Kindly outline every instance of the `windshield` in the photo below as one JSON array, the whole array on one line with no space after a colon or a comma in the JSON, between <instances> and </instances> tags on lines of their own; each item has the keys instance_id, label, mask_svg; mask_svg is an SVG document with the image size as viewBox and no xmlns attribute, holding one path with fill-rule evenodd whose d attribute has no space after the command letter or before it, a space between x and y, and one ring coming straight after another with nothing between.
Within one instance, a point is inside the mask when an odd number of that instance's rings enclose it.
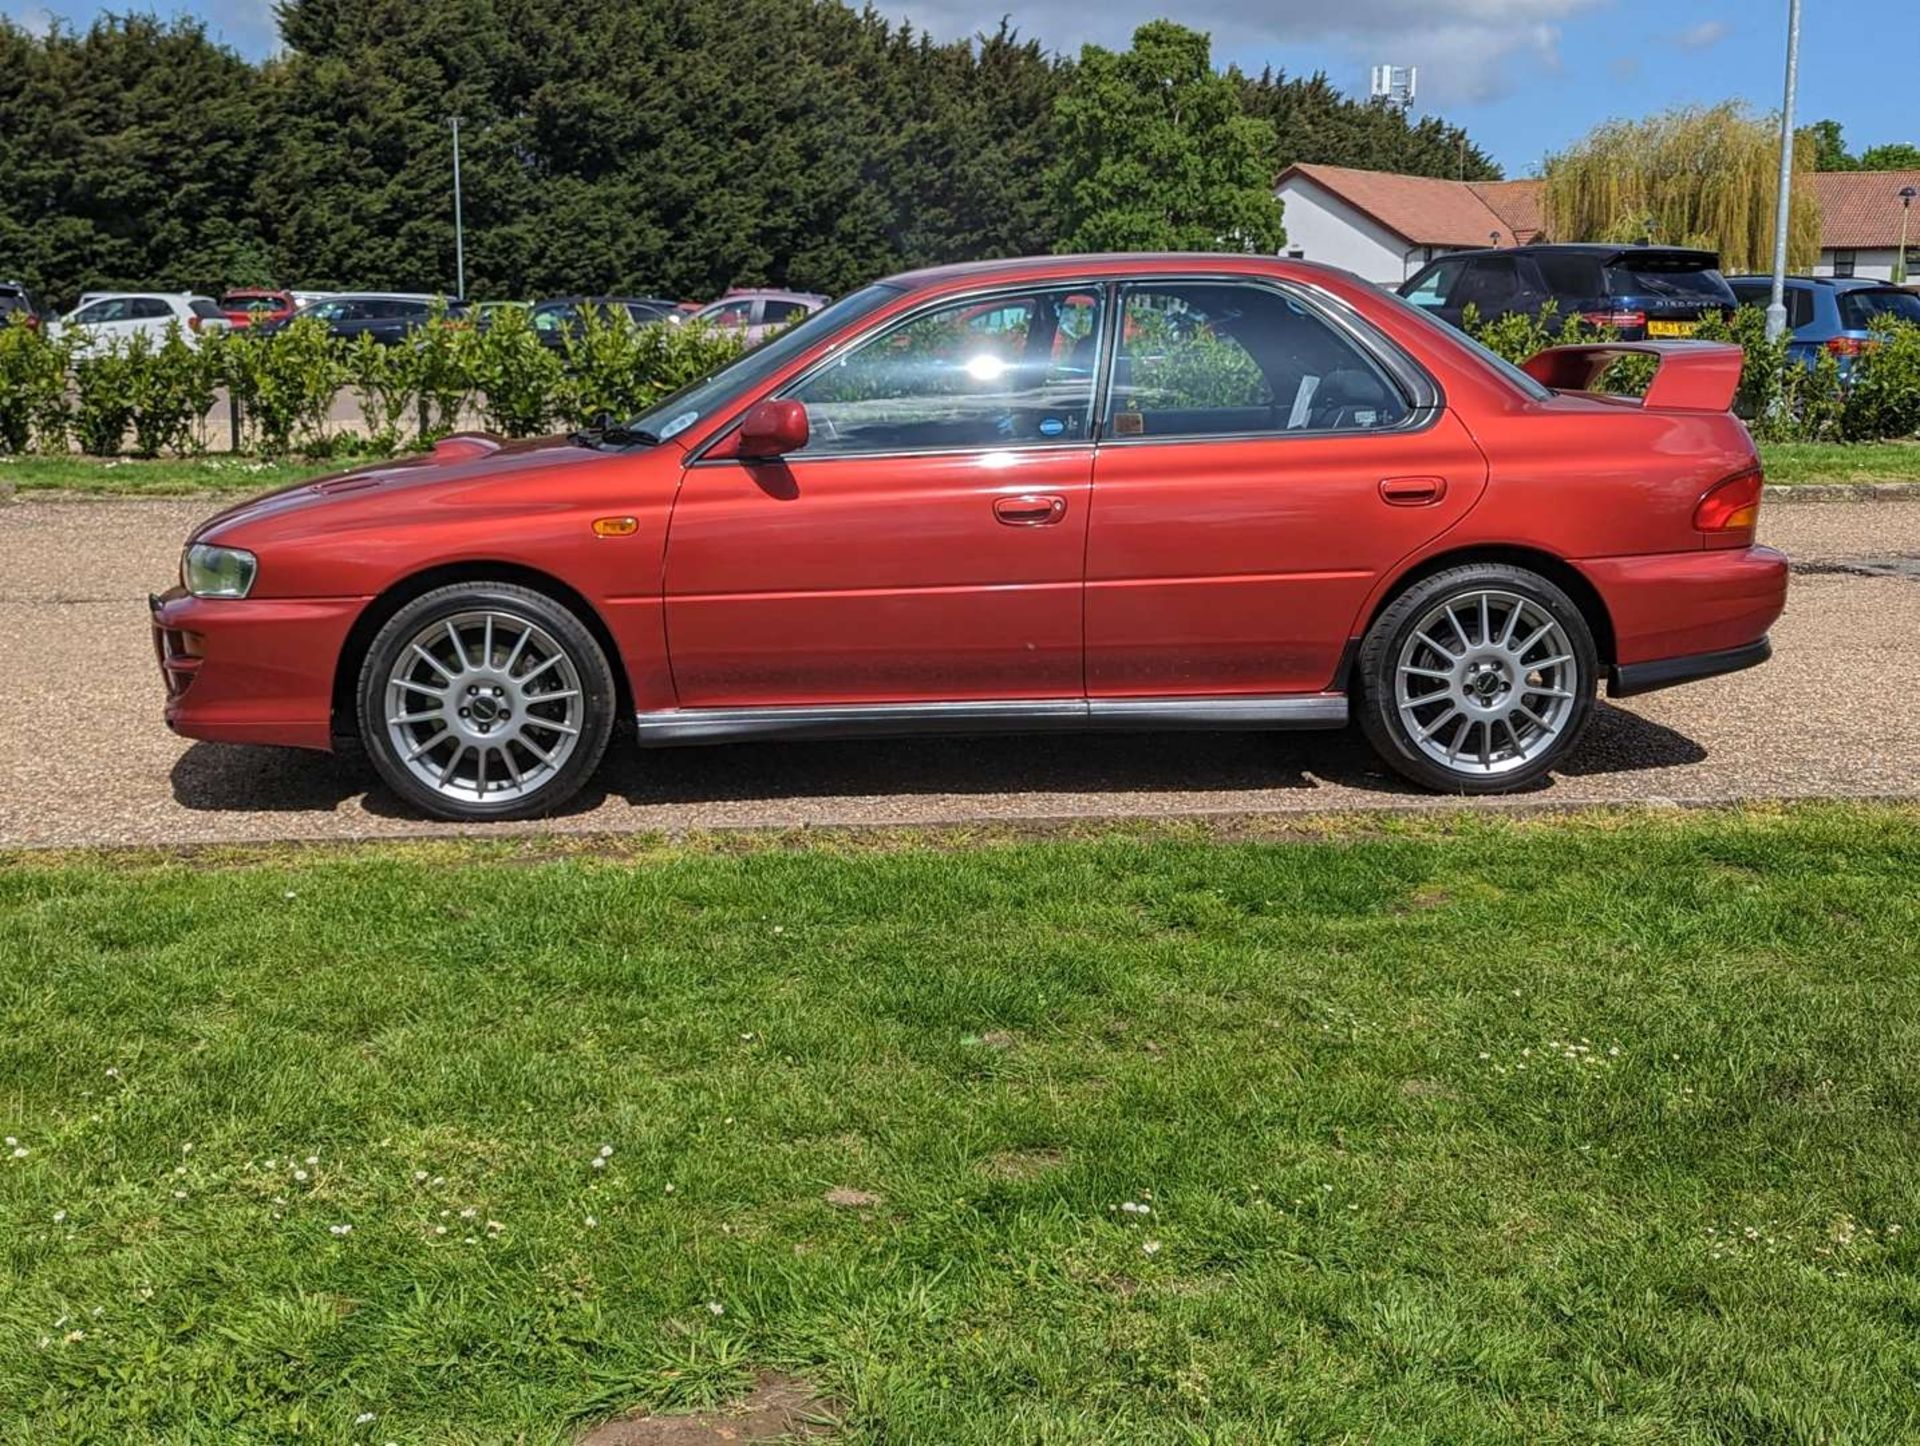
<instances>
[{"instance_id":1,"label":"windshield","mask_svg":"<svg viewBox=\"0 0 1920 1446\"><path fill-rule=\"evenodd\" d=\"M1850 330L1867 330L1878 317L1889 317L1920 324L1920 296L1897 289L1848 291L1840 293L1838 299L1843 327Z\"/></svg>"},{"instance_id":2,"label":"windshield","mask_svg":"<svg viewBox=\"0 0 1920 1446\"><path fill-rule=\"evenodd\" d=\"M884 282L874 283L839 300L761 346L747 352L706 377L675 392L627 423L628 430L650 433L664 442L773 375L794 357L848 323L868 315L902 294L899 288Z\"/></svg>"}]
</instances>

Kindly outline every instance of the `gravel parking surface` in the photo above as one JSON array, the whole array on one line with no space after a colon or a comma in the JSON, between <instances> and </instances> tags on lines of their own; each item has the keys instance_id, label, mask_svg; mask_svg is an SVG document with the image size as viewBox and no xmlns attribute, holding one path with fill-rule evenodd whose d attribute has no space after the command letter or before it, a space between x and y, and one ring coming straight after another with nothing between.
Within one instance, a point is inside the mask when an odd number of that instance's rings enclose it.
<instances>
[{"instance_id":1,"label":"gravel parking surface","mask_svg":"<svg viewBox=\"0 0 1920 1446\"><path fill-rule=\"evenodd\" d=\"M165 730L143 598L172 579L181 538L215 505L204 501L28 501L0 508L0 634L16 681L0 698L0 847L367 837L443 833L451 827L410 819L360 768L323 755L185 742ZM1450 806L1385 776L1355 735L1169 734L764 745L636 753L615 747L594 785L567 816L539 825L496 825L598 832L763 826L877 825ZM1817 796L1920 795L1920 576L1897 567L1863 575L1826 564L1920 558L1920 503L1772 505L1763 516L1765 537L1804 565L1775 636L1776 658L1764 668L1601 708L1584 746L1561 777L1520 800L1534 805Z\"/></svg>"}]
</instances>

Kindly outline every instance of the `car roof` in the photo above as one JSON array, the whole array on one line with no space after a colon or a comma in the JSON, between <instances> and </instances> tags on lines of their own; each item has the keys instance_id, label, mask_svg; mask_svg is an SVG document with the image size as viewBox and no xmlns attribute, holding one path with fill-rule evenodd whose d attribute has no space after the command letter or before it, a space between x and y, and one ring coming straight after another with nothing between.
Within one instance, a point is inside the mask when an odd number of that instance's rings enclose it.
<instances>
[{"instance_id":1,"label":"car roof","mask_svg":"<svg viewBox=\"0 0 1920 1446\"><path fill-rule=\"evenodd\" d=\"M1434 258L1435 262L1496 256L1507 257L1546 255L1588 256L1606 263L1649 257L1697 262L1703 270L1718 267L1719 257L1715 252L1692 247L1611 243L1534 243L1519 246L1495 248L1487 247L1449 253Z\"/></svg>"},{"instance_id":2,"label":"car roof","mask_svg":"<svg viewBox=\"0 0 1920 1446\"><path fill-rule=\"evenodd\" d=\"M732 288L708 305L744 299L788 300L792 301L825 303L829 299L823 294L776 288Z\"/></svg>"},{"instance_id":3,"label":"car roof","mask_svg":"<svg viewBox=\"0 0 1920 1446\"><path fill-rule=\"evenodd\" d=\"M1784 277L1785 285L1807 287L1824 286L1837 291L1846 291L1866 289L1901 289L1900 284L1889 280L1871 278L1794 275ZM1749 274L1725 278L1731 283L1771 285L1772 276Z\"/></svg>"}]
</instances>

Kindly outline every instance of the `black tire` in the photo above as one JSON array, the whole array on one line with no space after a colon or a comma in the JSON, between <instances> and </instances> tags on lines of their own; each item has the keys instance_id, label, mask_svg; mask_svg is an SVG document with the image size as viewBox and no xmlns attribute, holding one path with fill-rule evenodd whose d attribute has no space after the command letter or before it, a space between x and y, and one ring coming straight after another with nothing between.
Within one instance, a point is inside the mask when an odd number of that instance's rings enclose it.
<instances>
[{"instance_id":1,"label":"black tire","mask_svg":"<svg viewBox=\"0 0 1920 1446\"><path fill-rule=\"evenodd\" d=\"M466 822L515 820L543 816L565 805L591 777L604 755L615 722L617 689L605 652L593 634L571 610L539 591L507 582L475 581L438 588L406 604L380 629L363 659L355 695L361 744L383 781L405 802L432 816ZM449 702L431 702L425 687L394 683L394 671L424 633L443 627L451 629L451 641L413 675L423 682L444 683ZM428 765L448 754L452 781L436 788L417 772L394 735L397 727L411 742L444 727L449 742L426 755ZM482 684L477 691L510 694L500 702L478 699L490 710L487 723L452 717L461 695L475 689L456 685L456 675ZM388 698L418 695L423 722L403 723L389 719ZM455 744L475 753L476 792L459 784L463 757ZM527 644L512 659L507 657L514 628L526 629ZM498 775L499 798L486 798L490 772ZM563 655L545 663L539 678L528 672L533 660ZM460 621L474 615L492 620L477 640L478 622ZM562 755L543 765L535 754ZM550 689L550 679L570 686Z\"/></svg>"},{"instance_id":2,"label":"black tire","mask_svg":"<svg viewBox=\"0 0 1920 1446\"><path fill-rule=\"evenodd\" d=\"M1474 563L1447 569L1410 585L1383 610L1367 633L1355 664L1356 708L1363 733L1386 764L1402 776L1433 791L1469 795L1502 794L1532 787L1576 747L1591 715L1599 665L1591 630L1576 603L1554 582L1521 567L1497 563ZM1501 642L1509 605L1516 625L1509 632L1531 634L1543 615L1558 626L1566 652L1551 652L1554 636L1515 658L1523 635ZM1428 689L1404 707L1395 686L1403 661L1410 667L1409 682ZM1434 640L1432 619L1451 602L1461 626ZM1434 753L1455 743L1462 755L1450 764ZM1490 598L1484 623L1474 598ZM1555 725L1551 731L1530 721L1538 716ZM1449 706L1460 722L1447 720Z\"/></svg>"}]
</instances>

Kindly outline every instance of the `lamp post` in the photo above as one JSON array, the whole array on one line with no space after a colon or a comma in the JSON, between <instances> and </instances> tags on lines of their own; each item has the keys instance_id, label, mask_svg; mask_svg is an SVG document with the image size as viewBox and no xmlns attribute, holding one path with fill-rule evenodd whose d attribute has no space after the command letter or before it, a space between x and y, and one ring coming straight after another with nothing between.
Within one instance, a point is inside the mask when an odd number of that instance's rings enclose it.
<instances>
[{"instance_id":1,"label":"lamp post","mask_svg":"<svg viewBox=\"0 0 1920 1446\"><path fill-rule=\"evenodd\" d=\"M1912 184L1902 188L1898 193L1902 203L1902 213L1899 248L1896 256L1892 279L1897 283L1904 285L1908 279L1907 262L1907 246L1909 213L1912 202L1920 192Z\"/></svg>"},{"instance_id":2,"label":"lamp post","mask_svg":"<svg viewBox=\"0 0 1920 1446\"><path fill-rule=\"evenodd\" d=\"M456 236L457 300L465 300L464 247L463 220L460 162L460 133L461 117L456 114L448 118L452 133L452 166L454 214Z\"/></svg>"},{"instance_id":3,"label":"lamp post","mask_svg":"<svg viewBox=\"0 0 1920 1446\"><path fill-rule=\"evenodd\" d=\"M1771 298L1767 309L1765 334L1768 340L1776 340L1785 333L1787 326L1785 291L1792 183L1794 136L1793 122L1796 96L1801 0L1789 0L1789 27L1783 104L1781 118L1781 135Z\"/></svg>"}]
</instances>

